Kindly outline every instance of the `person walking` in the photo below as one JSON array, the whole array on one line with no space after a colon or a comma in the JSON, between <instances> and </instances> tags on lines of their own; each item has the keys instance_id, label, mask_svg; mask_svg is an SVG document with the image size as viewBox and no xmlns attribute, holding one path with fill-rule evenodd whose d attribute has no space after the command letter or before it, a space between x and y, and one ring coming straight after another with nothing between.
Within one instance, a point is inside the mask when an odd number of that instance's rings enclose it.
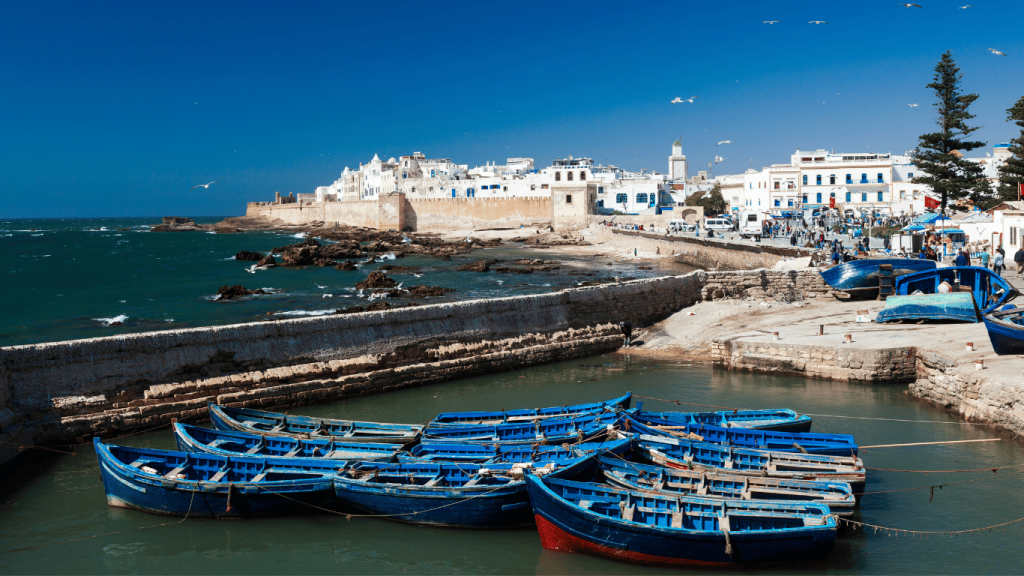
<instances>
[{"instance_id":1,"label":"person walking","mask_svg":"<svg viewBox=\"0 0 1024 576\"><path fill-rule=\"evenodd\" d=\"M620 329L624 337L623 347L630 347L631 343L632 331L632 327L630 323L622 320L619 324Z\"/></svg>"},{"instance_id":2,"label":"person walking","mask_svg":"<svg viewBox=\"0 0 1024 576\"><path fill-rule=\"evenodd\" d=\"M1016 265L1018 275L1024 276L1024 247L1020 247L1015 253L1013 259Z\"/></svg>"},{"instance_id":3,"label":"person walking","mask_svg":"<svg viewBox=\"0 0 1024 576\"><path fill-rule=\"evenodd\" d=\"M981 265L988 270L990 261L990 255L988 251L981 251L980 257Z\"/></svg>"},{"instance_id":4,"label":"person walking","mask_svg":"<svg viewBox=\"0 0 1024 576\"><path fill-rule=\"evenodd\" d=\"M994 256L992 262L993 266L993 270L997 275L1001 275L1004 268L1004 254L1002 248L997 248Z\"/></svg>"},{"instance_id":5,"label":"person walking","mask_svg":"<svg viewBox=\"0 0 1024 576\"><path fill-rule=\"evenodd\" d=\"M966 266L970 266L970 258L967 256L966 251L960 251L955 258L952 265L959 267Z\"/></svg>"}]
</instances>

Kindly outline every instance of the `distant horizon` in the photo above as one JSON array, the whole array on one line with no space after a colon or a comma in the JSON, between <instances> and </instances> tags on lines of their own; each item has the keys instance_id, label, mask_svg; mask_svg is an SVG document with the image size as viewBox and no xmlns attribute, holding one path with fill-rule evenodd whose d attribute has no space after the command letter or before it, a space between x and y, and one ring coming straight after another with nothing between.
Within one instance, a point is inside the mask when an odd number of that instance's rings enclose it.
<instances>
[{"instance_id":1,"label":"distant horizon","mask_svg":"<svg viewBox=\"0 0 1024 576\"><path fill-rule=\"evenodd\" d=\"M539 168L570 154L629 170L666 172L672 142L679 136L693 176L718 154L726 159L710 169L715 176L786 162L796 149L903 153L916 147L918 136L934 130L933 94L927 87L941 54L950 49L963 75L962 91L981 95L971 108L978 131L970 137L992 147L1020 134L1004 112L1024 95L1024 38L1017 29L1024 18L1024 3L975 0L971 9L958 9L963 1L931 0L911 10L888 0L827 4L803 0L781 4L736 0L725 19L715 5L592 3L561 18L544 3L528 2L513 16L505 6L456 1L441 10L421 3L397 2L385 14L372 5L351 5L315 0L295 5L263 1L181 2L172 5L112 1L84 4L59 0L51 3L0 4L0 45L9 56L0 62L0 71L14 88L0 93L0 104L10 112L0 146L0 185L7 192L0 218L71 218L222 213L244 214L246 201L271 201L275 192L310 193L377 154L383 159L420 152L475 167L510 157L533 157ZM220 181L208 189L191 187L213 180Z\"/></svg>"}]
</instances>

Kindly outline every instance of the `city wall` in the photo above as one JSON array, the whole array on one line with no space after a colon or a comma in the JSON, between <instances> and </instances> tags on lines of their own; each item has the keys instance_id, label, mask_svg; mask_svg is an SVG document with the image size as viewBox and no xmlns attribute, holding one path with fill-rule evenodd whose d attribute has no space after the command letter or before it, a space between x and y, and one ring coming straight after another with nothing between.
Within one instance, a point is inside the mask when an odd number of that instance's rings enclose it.
<instances>
[{"instance_id":1,"label":"city wall","mask_svg":"<svg viewBox=\"0 0 1024 576\"><path fill-rule=\"evenodd\" d=\"M635 247L640 250L665 255L673 255L676 261L710 270L748 270L764 268L770 268L780 261L798 257L810 256L814 251L802 248L789 248L745 241L700 238L691 236L669 235L627 230L592 223L590 229L595 234L591 239L592 243L608 242L627 249Z\"/></svg>"}]
</instances>

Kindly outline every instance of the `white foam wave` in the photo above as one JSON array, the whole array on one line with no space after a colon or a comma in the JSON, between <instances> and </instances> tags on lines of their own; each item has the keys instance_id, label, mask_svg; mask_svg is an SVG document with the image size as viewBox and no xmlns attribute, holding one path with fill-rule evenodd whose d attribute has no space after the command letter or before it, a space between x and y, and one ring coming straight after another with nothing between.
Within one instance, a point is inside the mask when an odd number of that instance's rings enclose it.
<instances>
[{"instance_id":1,"label":"white foam wave","mask_svg":"<svg viewBox=\"0 0 1024 576\"><path fill-rule=\"evenodd\" d=\"M128 316L123 314L115 317L109 318L94 318L93 320L100 322L105 326L109 326L116 323L122 323L128 319Z\"/></svg>"},{"instance_id":2,"label":"white foam wave","mask_svg":"<svg viewBox=\"0 0 1024 576\"><path fill-rule=\"evenodd\" d=\"M286 311L273 313L274 315L289 316L317 316L333 314L336 312L334 308L326 310L314 310L310 311L304 310Z\"/></svg>"},{"instance_id":3,"label":"white foam wave","mask_svg":"<svg viewBox=\"0 0 1024 576\"><path fill-rule=\"evenodd\" d=\"M167 318L163 320L166 322L174 322L174 319L172 318Z\"/></svg>"},{"instance_id":4,"label":"white foam wave","mask_svg":"<svg viewBox=\"0 0 1024 576\"><path fill-rule=\"evenodd\" d=\"M301 232L291 236L291 237L300 239L304 239L307 237L307 233L303 232Z\"/></svg>"}]
</instances>

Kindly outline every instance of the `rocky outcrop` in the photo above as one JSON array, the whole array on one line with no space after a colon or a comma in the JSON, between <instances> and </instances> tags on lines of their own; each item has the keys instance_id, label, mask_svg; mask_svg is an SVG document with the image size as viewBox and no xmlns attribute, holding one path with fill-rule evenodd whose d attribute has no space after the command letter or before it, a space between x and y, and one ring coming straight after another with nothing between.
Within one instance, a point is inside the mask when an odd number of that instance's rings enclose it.
<instances>
[{"instance_id":1,"label":"rocky outcrop","mask_svg":"<svg viewBox=\"0 0 1024 576\"><path fill-rule=\"evenodd\" d=\"M392 278L388 277L385 273L378 271L372 271L366 279L361 281L356 284L356 289L387 289L396 287L399 283Z\"/></svg>"},{"instance_id":2,"label":"rocky outcrop","mask_svg":"<svg viewBox=\"0 0 1024 576\"><path fill-rule=\"evenodd\" d=\"M490 272L490 266L500 261L498 260L491 260L480 260L471 262L461 265L456 269L459 271L484 272Z\"/></svg>"},{"instance_id":3,"label":"rocky outcrop","mask_svg":"<svg viewBox=\"0 0 1024 576\"><path fill-rule=\"evenodd\" d=\"M261 253L257 252L243 251L238 252L235 256L235 260L244 261L260 262L265 256Z\"/></svg>"},{"instance_id":4,"label":"rocky outcrop","mask_svg":"<svg viewBox=\"0 0 1024 576\"><path fill-rule=\"evenodd\" d=\"M358 269L353 262L347 260L335 266L335 269L345 271L354 271Z\"/></svg>"},{"instance_id":5,"label":"rocky outcrop","mask_svg":"<svg viewBox=\"0 0 1024 576\"><path fill-rule=\"evenodd\" d=\"M220 287L217 294L217 301L225 301L252 295L264 295L269 293L262 289L250 290L241 285L237 285L229 286L225 285Z\"/></svg>"},{"instance_id":6,"label":"rocky outcrop","mask_svg":"<svg viewBox=\"0 0 1024 576\"><path fill-rule=\"evenodd\" d=\"M422 273L421 267L411 266L381 265L378 270L391 273L392 274L417 274Z\"/></svg>"},{"instance_id":7,"label":"rocky outcrop","mask_svg":"<svg viewBox=\"0 0 1024 576\"><path fill-rule=\"evenodd\" d=\"M151 228L151 232L168 232L191 231L207 231L214 227L207 225L197 225L192 219L184 217L162 217L162 223Z\"/></svg>"},{"instance_id":8,"label":"rocky outcrop","mask_svg":"<svg viewBox=\"0 0 1024 576\"><path fill-rule=\"evenodd\" d=\"M416 285L408 288L407 293L408 296L414 298L423 298L444 296L445 293L454 291L456 289L433 286Z\"/></svg>"},{"instance_id":9,"label":"rocky outcrop","mask_svg":"<svg viewBox=\"0 0 1024 576\"><path fill-rule=\"evenodd\" d=\"M263 258L258 261L258 266L263 267L269 267L276 266L277 262L274 257L270 253Z\"/></svg>"}]
</instances>

